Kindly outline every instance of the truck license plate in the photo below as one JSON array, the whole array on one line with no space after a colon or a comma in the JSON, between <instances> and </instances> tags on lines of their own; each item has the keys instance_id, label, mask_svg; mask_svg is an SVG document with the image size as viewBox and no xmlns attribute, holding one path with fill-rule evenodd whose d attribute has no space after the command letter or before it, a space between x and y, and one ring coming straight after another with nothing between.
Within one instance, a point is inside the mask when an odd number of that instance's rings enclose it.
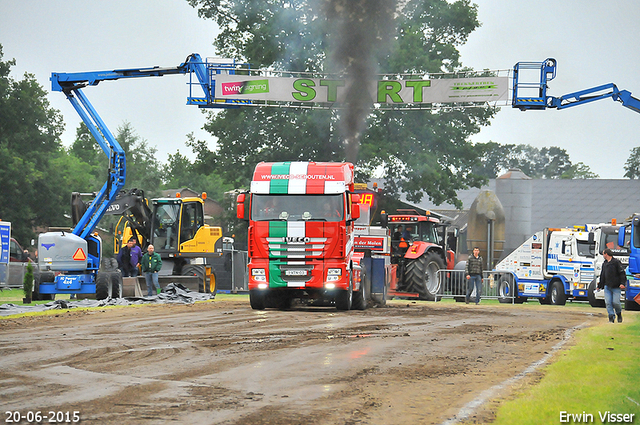
<instances>
[{"instance_id":1,"label":"truck license plate","mask_svg":"<svg viewBox=\"0 0 640 425\"><path fill-rule=\"evenodd\" d=\"M285 275L288 276L307 276L307 271L305 270L285 270Z\"/></svg>"}]
</instances>

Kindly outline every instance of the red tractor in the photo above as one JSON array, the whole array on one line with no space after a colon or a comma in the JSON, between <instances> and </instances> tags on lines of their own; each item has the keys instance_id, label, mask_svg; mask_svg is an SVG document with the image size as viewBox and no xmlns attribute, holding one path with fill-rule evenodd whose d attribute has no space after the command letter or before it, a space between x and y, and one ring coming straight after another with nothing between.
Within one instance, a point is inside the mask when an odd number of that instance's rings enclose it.
<instances>
[{"instance_id":1,"label":"red tractor","mask_svg":"<svg viewBox=\"0 0 640 425\"><path fill-rule=\"evenodd\" d=\"M455 264L455 252L446 245L456 239L457 235L455 229L451 229L448 217L428 211L423 215L412 209L399 209L395 215L388 215L388 221L391 233L391 263L396 266L395 273L392 273L389 291L389 296L408 297L414 297L425 300L436 300L436 295L441 292L441 281L438 277L438 269L453 269Z\"/></svg>"}]
</instances>

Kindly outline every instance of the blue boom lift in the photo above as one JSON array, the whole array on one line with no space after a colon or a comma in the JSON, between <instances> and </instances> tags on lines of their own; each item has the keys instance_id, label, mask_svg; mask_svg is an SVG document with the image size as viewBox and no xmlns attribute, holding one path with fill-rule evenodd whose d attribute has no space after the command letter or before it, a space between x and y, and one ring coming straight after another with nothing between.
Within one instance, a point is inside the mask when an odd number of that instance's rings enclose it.
<instances>
[{"instance_id":1,"label":"blue boom lift","mask_svg":"<svg viewBox=\"0 0 640 425\"><path fill-rule=\"evenodd\" d=\"M560 97L547 96L547 83L555 78L557 62L551 57L542 62L519 62L514 66L512 107L521 109L522 111L531 110L542 110L550 108L564 109L570 107L608 98L621 102L626 107L640 113L640 100L632 96L628 90L619 90L615 84L611 83L567 94ZM529 75L538 76L534 81L527 80Z\"/></svg>"},{"instance_id":2,"label":"blue boom lift","mask_svg":"<svg viewBox=\"0 0 640 425\"><path fill-rule=\"evenodd\" d=\"M227 108L251 103L251 101L230 99L223 100L214 98L215 75L223 73L233 74L238 66L246 66L246 64L207 62L195 53L188 56L184 63L176 67L164 68L159 67L74 73L51 73L52 91L60 91L64 93L89 129L93 136L109 159L108 179L79 219L72 232L54 231L40 234L38 244L39 273L34 286L34 299L51 299L56 294L77 294L112 293L112 291L96 291L96 287L113 285L117 283L104 272L102 277L98 272L102 253L101 239L94 230L112 202L125 185L126 167L125 152L107 127L82 91L84 87L98 85L101 81L182 74L189 74L190 78L189 84L190 90L187 104L205 108ZM192 88L198 85L202 88L203 97L192 97Z\"/></svg>"}]
</instances>

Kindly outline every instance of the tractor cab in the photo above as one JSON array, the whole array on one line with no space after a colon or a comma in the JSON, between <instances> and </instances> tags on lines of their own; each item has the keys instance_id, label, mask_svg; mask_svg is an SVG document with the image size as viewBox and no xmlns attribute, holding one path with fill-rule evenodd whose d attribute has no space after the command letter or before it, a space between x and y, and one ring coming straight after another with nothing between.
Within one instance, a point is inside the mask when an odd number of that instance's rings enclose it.
<instances>
[{"instance_id":1,"label":"tractor cab","mask_svg":"<svg viewBox=\"0 0 640 425\"><path fill-rule=\"evenodd\" d=\"M440 219L434 215L429 214L423 215L419 214L416 210L400 209L397 215L390 215L389 219L392 235L391 239L392 249L392 262L397 262L399 257L403 257L411 246L418 242L424 242L437 245L443 245L441 230L443 225Z\"/></svg>"}]
</instances>

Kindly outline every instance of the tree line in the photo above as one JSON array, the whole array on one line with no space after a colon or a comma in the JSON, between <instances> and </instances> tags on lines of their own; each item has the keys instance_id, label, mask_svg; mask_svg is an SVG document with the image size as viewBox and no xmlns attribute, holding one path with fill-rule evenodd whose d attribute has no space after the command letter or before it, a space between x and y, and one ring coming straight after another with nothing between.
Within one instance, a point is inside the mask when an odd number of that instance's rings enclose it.
<instances>
[{"instance_id":1,"label":"tree line","mask_svg":"<svg viewBox=\"0 0 640 425\"><path fill-rule=\"evenodd\" d=\"M456 191L479 186L515 166L533 178L598 178L584 163L573 164L565 150L559 147L538 148L527 145L504 145L494 142L474 144L469 141L499 110L493 106L445 108L406 111L369 109L355 102L344 109L238 108L209 113L205 128L216 140L215 150L189 133L183 145L195 155L193 161L178 149L163 164L156 159L156 148L125 121L113 133L127 154L127 188L139 187L152 197L164 189L188 187L222 203L228 213L223 219L226 230L234 230L232 200L224 197L226 191L248 187L254 165L261 161L344 161L354 150L344 140L357 141L357 180L366 181L372 177L384 177L387 194L418 202L425 196L437 204L448 202L461 207ZM365 8L365 2L346 0L277 0L188 0L202 18L215 20L221 30L213 41L218 55L250 63L255 67L314 73L351 74L361 72L425 75L435 73L464 73L472 70L462 66L458 48L479 25L476 6L468 0L408 0L399 8ZM60 139L64 126L60 112L52 108L46 98L47 91L28 73L18 81L10 75L16 60L4 60L0 46L0 219L12 222L15 238L28 241L39 227L70 226L70 192L96 192L106 180L107 159L83 124L78 126L73 144L65 148ZM625 167L627 178L640 178L640 148L635 148Z\"/></svg>"}]
</instances>

